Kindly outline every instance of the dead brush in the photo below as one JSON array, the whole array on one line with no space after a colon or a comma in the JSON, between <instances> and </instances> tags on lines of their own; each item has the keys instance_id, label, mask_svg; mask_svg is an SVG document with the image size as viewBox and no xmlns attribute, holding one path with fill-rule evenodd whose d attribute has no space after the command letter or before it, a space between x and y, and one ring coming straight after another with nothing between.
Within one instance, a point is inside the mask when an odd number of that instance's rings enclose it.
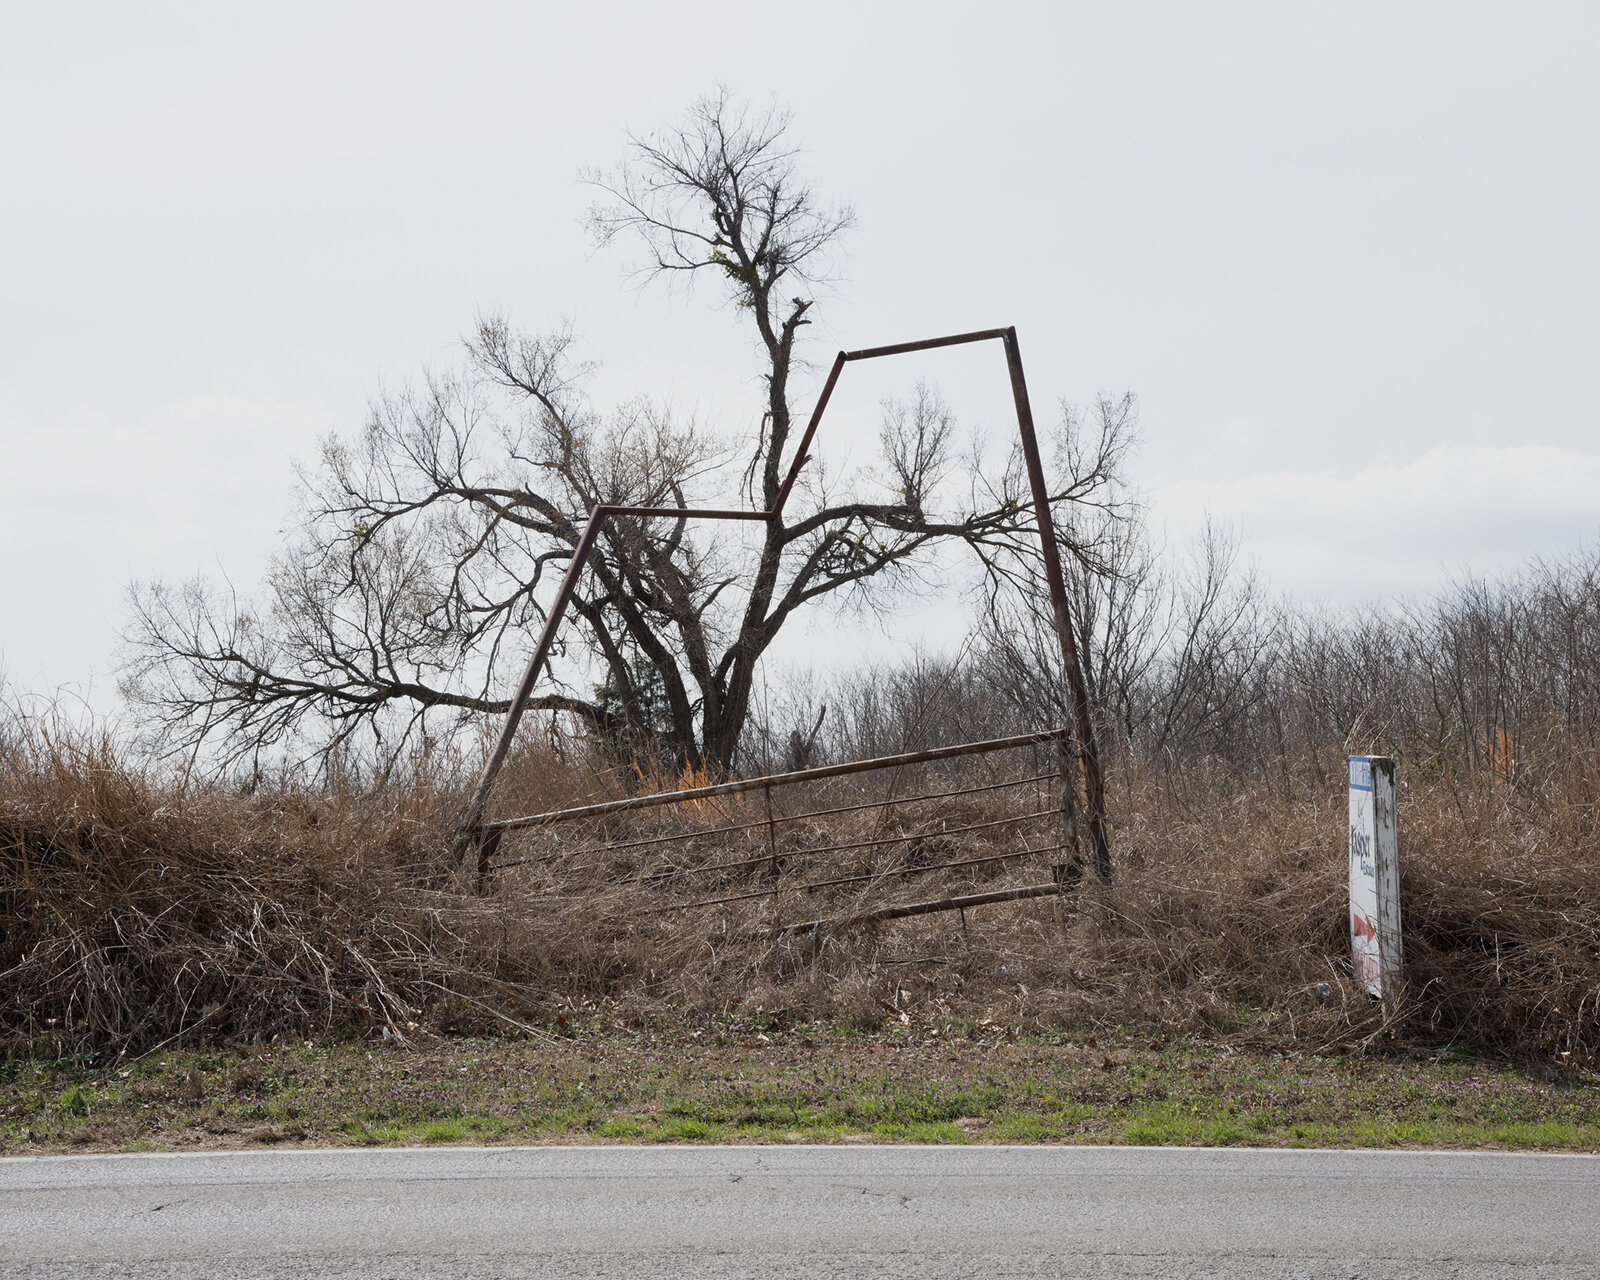
<instances>
[{"instance_id":1,"label":"dead brush","mask_svg":"<svg viewBox=\"0 0 1600 1280\"><path fill-rule=\"evenodd\" d=\"M486 894L446 857L461 794L450 777L421 773L378 792L185 790L127 764L106 741L36 732L0 757L0 1034L7 1052L140 1052L182 1039L390 1033L397 1045L433 1030L544 1027L582 1016L661 1025L701 1017L973 1029L1140 1027L1307 1049L1401 1043L1583 1060L1600 1051L1600 848L1594 803L1600 769L1578 753L1520 786L1497 774L1401 776L1400 835L1408 994L1387 1019L1349 976L1344 793L1282 771L1252 780L1216 767L1176 778L1123 767L1114 790L1115 882L1084 881L1071 896L772 937L772 925L846 917L879 905L1049 879L1059 833L1059 784L1018 761L831 783L773 795L774 817L814 815L768 827L764 795L702 805L691 817L651 809L519 834L504 841ZM537 812L617 795L622 783L545 749L527 751L508 779L501 812Z\"/></svg>"},{"instance_id":2,"label":"dead brush","mask_svg":"<svg viewBox=\"0 0 1600 1280\"><path fill-rule=\"evenodd\" d=\"M0 1032L8 1049L40 1045L63 1051L138 1051L183 1035L301 1035L405 1019L416 997L399 995L389 981L398 969L425 956L431 921L396 912L395 891L441 880L437 832L442 795L422 785L364 802L348 795L289 792L243 796L223 790L186 791L156 781L120 760L106 740L35 727L0 760Z\"/></svg>"}]
</instances>

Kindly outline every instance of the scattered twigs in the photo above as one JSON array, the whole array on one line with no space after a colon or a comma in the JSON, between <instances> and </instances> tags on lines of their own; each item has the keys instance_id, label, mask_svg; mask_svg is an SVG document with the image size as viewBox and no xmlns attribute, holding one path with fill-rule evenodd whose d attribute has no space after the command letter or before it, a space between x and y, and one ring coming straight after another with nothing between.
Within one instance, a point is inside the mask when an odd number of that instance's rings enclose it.
<instances>
[{"instance_id":1,"label":"scattered twigs","mask_svg":"<svg viewBox=\"0 0 1600 1280\"><path fill-rule=\"evenodd\" d=\"M437 990L446 995L473 1005L492 1017L537 1039L554 1044L561 1043L560 1038L538 1028L511 1017L484 1002L429 979L421 979L420 984Z\"/></svg>"},{"instance_id":2,"label":"scattered twigs","mask_svg":"<svg viewBox=\"0 0 1600 1280\"><path fill-rule=\"evenodd\" d=\"M173 1044L186 1035L196 1030L210 1019L212 1014L207 1013L202 1015L193 1022L181 1027L177 1032L133 1057L122 1061L119 1065L130 1066L149 1057Z\"/></svg>"}]
</instances>

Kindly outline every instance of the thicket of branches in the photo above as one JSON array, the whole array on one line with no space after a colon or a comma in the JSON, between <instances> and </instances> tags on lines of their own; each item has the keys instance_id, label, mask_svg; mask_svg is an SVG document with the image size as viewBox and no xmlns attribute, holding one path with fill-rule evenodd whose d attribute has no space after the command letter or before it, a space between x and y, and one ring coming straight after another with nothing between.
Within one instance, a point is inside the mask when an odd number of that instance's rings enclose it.
<instances>
[{"instance_id":1,"label":"thicket of branches","mask_svg":"<svg viewBox=\"0 0 1600 1280\"><path fill-rule=\"evenodd\" d=\"M1569 753L1600 751L1600 547L1533 563L1508 577L1463 577L1427 598L1340 612L1273 598L1258 577L1239 566L1235 542L1213 529L1188 554L1155 555L1136 521L1122 523L1108 574L1072 574L1075 619L1101 737L1111 761L1178 775L1198 765L1271 780L1291 773L1324 783L1341 775L1345 753L1396 754L1412 776L1482 772L1521 787L1562 770ZM965 648L826 679L806 679L750 741L751 759L849 758L928 746L969 737L1070 723L1046 604L1027 596L984 615Z\"/></svg>"}]
</instances>

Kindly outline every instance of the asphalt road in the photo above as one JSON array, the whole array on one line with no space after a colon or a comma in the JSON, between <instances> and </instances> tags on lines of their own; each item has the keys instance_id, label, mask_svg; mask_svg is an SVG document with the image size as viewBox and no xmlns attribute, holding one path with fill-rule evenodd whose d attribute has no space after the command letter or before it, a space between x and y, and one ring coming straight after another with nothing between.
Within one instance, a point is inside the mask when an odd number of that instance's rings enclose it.
<instances>
[{"instance_id":1,"label":"asphalt road","mask_svg":"<svg viewBox=\"0 0 1600 1280\"><path fill-rule=\"evenodd\" d=\"M519 1276L1120 1277L1595 1277L1600 1274L1600 1158L1585 1156L1109 1148L849 1147L428 1149L0 1159L0 1277L508 1277Z\"/></svg>"}]
</instances>

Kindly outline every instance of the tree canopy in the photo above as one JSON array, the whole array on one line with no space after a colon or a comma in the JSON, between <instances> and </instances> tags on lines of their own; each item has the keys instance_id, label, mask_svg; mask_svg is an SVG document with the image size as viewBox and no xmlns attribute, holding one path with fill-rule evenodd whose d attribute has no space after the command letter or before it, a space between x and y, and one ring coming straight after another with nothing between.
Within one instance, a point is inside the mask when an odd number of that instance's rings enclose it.
<instances>
[{"instance_id":1,"label":"tree canopy","mask_svg":"<svg viewBox=\"0 0 1600 1280\"><path fill-rule=\"evenodd\" d=\"M323 752L358 740L389 754L438 719L499 712L595 504L685 507L708 502L771 509L791 459L797 346L854 213L824 200L804 181L786 113L746 109L722 91L695 104L676 128L632 139L620 168L587 176L599 192L588 221L597 242L631 246L647 276L678 275L713 284L755 336L763 395L760 417L723 436L709 433L656 398L597 408L571 327L527 334L497 316L476 325L461 366L376 400L361 432L325 443L319 463L304 473L300 530L274 561L259 602L250 605L200 582L135 586L125 687L169 747L240 761L276 749ZM964 455L954 416L935 390L921 384L907 400L885 404L876 465L841 493L810 463L782 518L751 526L741 538L685 520L616 519L606 525L571 604L568 677L539 692L532 707L573 714L604 739L667 754L697 768L729 770L748 718L760 660L797 610L830 597L869 600L916 577L935 545L960 542L978 553L996 581L1027 563L1035 523L1018 455L991 469ZM1090 431L1062 414L1051 497L1070 542L1072 504L1108 504L1130 417L1126 405L1107 404Z\"/></svg>"}]
</instances>

